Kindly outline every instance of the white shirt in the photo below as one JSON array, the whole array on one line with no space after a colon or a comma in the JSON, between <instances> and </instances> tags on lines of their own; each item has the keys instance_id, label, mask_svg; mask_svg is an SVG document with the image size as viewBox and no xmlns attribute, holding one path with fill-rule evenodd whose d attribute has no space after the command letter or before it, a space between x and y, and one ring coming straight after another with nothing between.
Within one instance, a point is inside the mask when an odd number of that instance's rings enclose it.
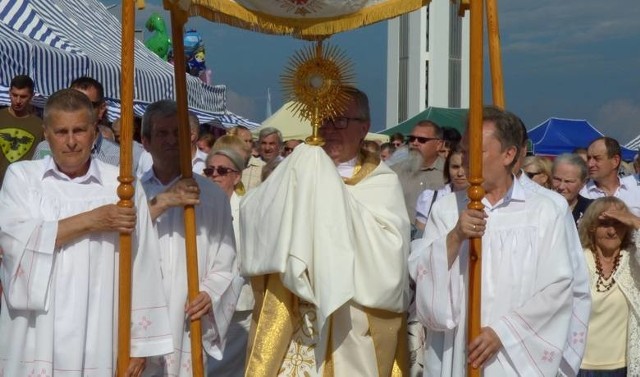
<instances>
[{"instance_id":1,"label":"white shirt","mask_svg":"<svg viewBox=\"0 0 640 377\"><path fill-rule=\"evenodd\" d=\"M0 376L26 376L33 371L48 375L83 376L89 372L95 376L114 376L117 339L118 256L119 238L116 232L94 233L79 237L59 248L55 247L59 220L73 216L117 201L118 169L94 159L87 174L71 180L59 171L48 155L42 160L18 162L9 166L0 195L0 245L4 253L1 275L5 293L2 297L2 311L0 315ZM135 191L137 222L131 249L133 256L131 338L131 356L140 357L169 353L173 349L166 302L161 288L161 273L158 261L151 253L159 247L151 222L144 192L139 186Z\"/></svg>"},{"instance_id":2,"label":"white shirt","mask_svg":"<svg viewBox=\"0 0 640 377\"><path fill-rule=\"evenodd\" d=\"M636 179L636 175L630 175L618 179L620 184L614 193L613 196L622 200L633 214L640 217L640 180ZM584 198L595 199L606 196L606 193L598 187L592 179L589 179L585 186L581 189L580 193Z\"/></svg>"},{"instance_id":3,"label":"white shirt","mask_svg":"<svg viewBox=\"0 0 640 377\"><path fill-rule=\"evenodd\" d=\"M212 300L213 308L209 313L202 317L202 341L204 351L216 358L221 358L227 330L236 305L242 282L233 268L235 257L235 245L229 200L219 187L205 178L198 175L193 175L200 189L200 204L195 207L198 261L198 275L200 283L200 291L206 292ZM143 375L157 375L164 368L164 373L170 375L191 376L190 332L184 309L187 298L187 278L184 230L184 207L172 207L157 218L155 224L160 246L156 251L162 270L164 291L168 301L172 333L175 347L173 354L165 356L164 365L158 360L151 361ZM151 169L142 176L141 182L148 197L152 198L168 189L177 179L165 186L158 180Z\"/></svg>"},{"instance_id":4,"label":"white shirt","mask_svg":"<svg viewBox=\"0 0 640 377\"><path fill-rule=\"evenodd\" d=\"M504 346L496 356L487 362L483 371L485 377L525 375L555 376L558 371L567 337L571 315L572 292L571 287L573 273L571 267L564 223L566 216L550 200L541 195L523 189L516 180L505 197L493 205L483 198L487 220L487 229L482 239L482 294L481 325L493 328ZM463 242L459 255L449 270L447 260L446 237L456 224L460 211L465 210L468 201L463 191L439 199L434 205L425 230L424 238L413 242L408 270L416 282L416 305L419 320L428 327L425 358L424 376L463 376L466 370L466 325L468 265L468 241Z\"/></svg>"},{"instance_id":5,"label":"white shirt","mask_svg":"<svg viewBox=\"0 0 640 377\"><path fill-rule=\"evenodd\" d=\"M202 176L204 175L203 171L206 167L206 163L207 153L204 152L199 149L196 148L196 152L195 155L192 160L192 169L193 173Z\"/></svg>"},{"instance_id":6,"label":"white shirt","mask_svg":"<svg viewBox=\"0 0 640 377\"><path fill-rule=\"evenodd\" d=\"M443 188L436 190L432 190L428 189L423 191L418 198L416 205L416 220L425 223L432 207L432 202L434 202L434 195L437 191L436 200L452 192L451 184L446 184Z\"/></svg>"}]
</instances>

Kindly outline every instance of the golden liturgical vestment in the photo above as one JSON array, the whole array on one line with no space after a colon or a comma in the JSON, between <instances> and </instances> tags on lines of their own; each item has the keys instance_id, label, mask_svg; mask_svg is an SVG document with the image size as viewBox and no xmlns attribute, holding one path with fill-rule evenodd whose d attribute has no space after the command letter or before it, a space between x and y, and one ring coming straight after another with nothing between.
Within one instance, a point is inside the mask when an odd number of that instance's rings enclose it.
<instances>
[{"instance_id":1,"label":"golden liturgical vestment","mask_svg":"<svg viewBox=\"0 0 640 377\"><path fill-rule=\"evenodd\" d=\"M249 343L246 375L268 377L279 375L338 376L375 370L378 376L403 376L407 369L406 310L408 303L408 277L406 264L409 244L409 225L400 184L395 174L377 158L363 154L358 157L352 177L345 179L340 177L333 162L320 147L299 145L260 187L249 192L241 204L242 244L242 276L250 276L256 301Z\"/></svg>"}]
</instances>

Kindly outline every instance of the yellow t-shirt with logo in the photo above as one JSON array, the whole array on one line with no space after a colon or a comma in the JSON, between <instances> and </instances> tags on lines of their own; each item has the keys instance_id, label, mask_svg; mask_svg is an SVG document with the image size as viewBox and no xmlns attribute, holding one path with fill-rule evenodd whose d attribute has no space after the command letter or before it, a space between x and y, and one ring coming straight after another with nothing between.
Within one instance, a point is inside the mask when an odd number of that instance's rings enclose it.
<instances>
[{"instance_id":1,"label":"yellow t-shirt with logo","mask_svg":"<svg viewBox=\"0 0 640 377\"><path fill-rule=\"evenodd\" d=\"M9 108L0 110L0 184L1 184L9 164L18 161L31 159L37 145L43 138L43 123L42 119L35 115L30 115L25 117L17 118L9 112Z\"/></svg>"}]
</instances>

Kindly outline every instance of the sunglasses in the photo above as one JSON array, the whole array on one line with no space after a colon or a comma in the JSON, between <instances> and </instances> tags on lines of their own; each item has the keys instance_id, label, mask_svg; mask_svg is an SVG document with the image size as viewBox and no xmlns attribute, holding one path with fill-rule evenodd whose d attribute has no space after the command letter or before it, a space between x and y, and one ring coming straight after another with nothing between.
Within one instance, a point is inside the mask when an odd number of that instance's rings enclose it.
<instances>
[{"instance_id":1,"label":"sunglasses","mask_svg":"<svg viewBox=\"0 0 640 377\"><path fill-rule=\"evenodd\" d=\"M284 147L284 152L292 152L294 148L286 147Z\"/></svg>"},{"instance_id":2,"label":"sunglasses","mask_svg":"<svg viewBox=\"0 0 640 377\"><path fill-rule=\"evenodd\" d=\"M529 178L531 179L537 175L541 174L541 172L539 171L537 172L525 172L525 173L528 177Z\"/></svg>"},{"instance_id":3,"label":"sunglasses","mask_svg":"<svg viewBox=\"0 0 640 377\"><path fill-rule=\"evenodd\" d=\"M424 144L430 141L435 140L441 140L438 138L426 137L414 136L412 135L408 137L408 139L410 143L415 141L417 140L419 144Z\"/></svg>"},{"instance_id":4,"label":"sunglasses","mask_svg":"<svg viewBox=\"0 0 640 377\"><path fill-rule=\"evenodd\" d=\"M219 176L225 176L232 172L233 172L237 173L238 171L227 167L221 166L208 166L207 168L203 169L203 172L205 176L210 177L214 174L214 171Z\"/></svg>"}]
</instances>

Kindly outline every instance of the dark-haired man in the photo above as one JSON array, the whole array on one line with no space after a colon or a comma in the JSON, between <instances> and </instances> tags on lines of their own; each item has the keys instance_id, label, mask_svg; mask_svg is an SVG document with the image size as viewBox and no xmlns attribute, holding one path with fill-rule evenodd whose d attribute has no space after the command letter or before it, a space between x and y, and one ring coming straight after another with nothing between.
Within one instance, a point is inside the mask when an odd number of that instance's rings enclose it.
<instances>
[{"instance_id":1,"label":"dark-haired man","mask_svg":"<svg viewBox=\"0 0 640 377\"><path fill-rule=\"evenodd\" d=\"M11 106L0 111L0 186L1 186L5 172L9 164L16 161L31 159L34 153L36 144L41 141L43 136L42 119L33 114L31 103L34 93L34 81L28 76L24 75L20 75L15 77L11 80L9 92Z\"/></svg>"},{"instance_id":2,"label":"dark-haired man","mask_svg":"<svg viewBox=\"0 0 640 377\"><path fill-rule=\"evenodd\" d=\"M590 178L580 192L583 197L591 199L595 199L606 196L614 196L622 200L628 206L630 211L636 216L640 216L640 185L633 175L621 178L618 174L618 170L621 162L621 149L618 141L610 137L600 137L593 141L589 146L587 150L587 165Z\"/></svg>"}]
</instances>

